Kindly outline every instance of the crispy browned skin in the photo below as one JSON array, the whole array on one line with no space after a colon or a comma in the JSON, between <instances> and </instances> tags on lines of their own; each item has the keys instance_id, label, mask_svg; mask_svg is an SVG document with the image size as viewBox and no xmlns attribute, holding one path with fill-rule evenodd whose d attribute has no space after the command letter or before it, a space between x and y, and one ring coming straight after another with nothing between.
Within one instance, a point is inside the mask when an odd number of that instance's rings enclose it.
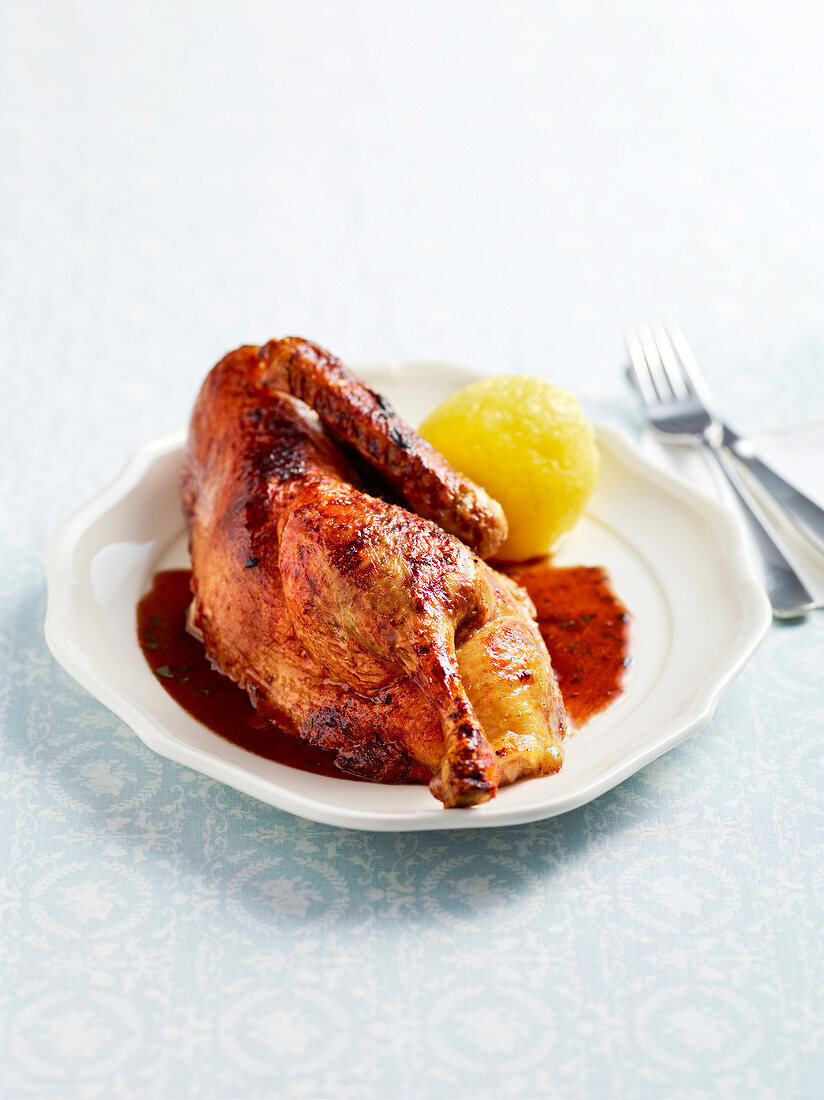
<instances>
[{"instance_id":1,"label":"crispy browned skin","mask_svg":"<svg viewBox=\"0 0 824 1100\"><path fill-rule=\"evenodd\" d=\"M294 336L268 342L260 352L266 378L273 387L293 394L315 410L323 423L379 470L387 483L402 497L416 514L430 519L465 543L483 559L493 554L507 536L507 523L501 506L480 487L456 471L398 415L386 398L372 391L334 356L312 342Z\"/></svg>"},{"instance_id":2,"label":"crispy browned skin","mask_svg":"<svg viewBox=\"0 0 824 1100\"><path fill-rule=\"evenodd\" d=\"M193 413L182 478L183 503L189 527L193 574L192 623L216 666L246 688L258 710L301 736L335 750L342 766L377 779L432 778L431 789L447 806L468 806L492 797L499 781L560 768L565 715L546 650L524 604L525 595L433 522L359 491L343 457L304 403L275 389L267 358L253 346L229 354L207 377Z\"/></svg>"}]
</instances>

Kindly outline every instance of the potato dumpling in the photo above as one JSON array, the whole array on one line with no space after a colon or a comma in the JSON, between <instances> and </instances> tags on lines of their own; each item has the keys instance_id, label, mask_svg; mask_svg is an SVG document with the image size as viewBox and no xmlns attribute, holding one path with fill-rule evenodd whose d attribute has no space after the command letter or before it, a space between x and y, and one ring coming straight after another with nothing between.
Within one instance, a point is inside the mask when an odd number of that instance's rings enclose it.
<instances>
[{"instance_id":1,"label":"potato dumpling","mask_svg":"<svg viewBox=\"0 0 824 1100\"><path fill-rule=\"evenodd\" d=\"M495 556L501 559L519 561L548 553L580 517L596 481L600 461L594 433L575 396L560 386L527 375L501 375L475 382L452 395L425 418L418 431L460 471L481 485L502 505L509 524L509 536Z\"/></svg>"}]
</instances>

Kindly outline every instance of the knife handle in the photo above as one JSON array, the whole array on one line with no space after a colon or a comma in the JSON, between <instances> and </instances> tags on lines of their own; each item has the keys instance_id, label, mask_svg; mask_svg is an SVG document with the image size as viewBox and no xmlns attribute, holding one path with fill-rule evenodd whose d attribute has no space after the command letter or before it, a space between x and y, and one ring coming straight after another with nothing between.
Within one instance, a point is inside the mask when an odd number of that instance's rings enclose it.
<instances>
[{"instance_id":1,"label":"knife handle","mask_svg":"<svg viewBox=\"0 0 824 1100\"><path fill-rule=\"evenodd\" d=\"M734 491L741 506L741 513L749 527L751 535L759 553L763 569L764 585L775 616L779 618L792 618L802 616L816 607L816 600L807 589L798 574L789 552L734 468L724 448L705 440L700 446L715 461Z\"/></svg>"},{"instance_id":2,"label":"knife handle","mask_svg":"<svg viewBox=\"0 0 824 1100\"><path fill-rule=\"evenodd\" d=\"M801 533L818 551L824 554L824 510L755 455L746 453L744 441L726 428L724 443L737 462L741 463L748 471L780 505Z\"/></svg>"}]
</instances>

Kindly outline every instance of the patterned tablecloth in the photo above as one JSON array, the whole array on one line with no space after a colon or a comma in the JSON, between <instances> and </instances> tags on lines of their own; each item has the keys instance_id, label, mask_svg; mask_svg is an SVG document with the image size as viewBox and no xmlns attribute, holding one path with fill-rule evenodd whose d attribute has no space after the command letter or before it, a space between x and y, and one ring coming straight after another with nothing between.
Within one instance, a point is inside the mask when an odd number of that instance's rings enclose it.
<instances>
[{"instance_id":1,"label":"patterned tablecloth","mask_svg":"<svg viewBox=\"0 0 824 1100\"><path fill-rule=\"evenodd\" d=\"M547 823L484 832L370 835L302 822L155 756L58 668L45 649L43 546L53 524L106 482L140 441L184 421L202 374L228 347L292 331L313 337L351 361L432 356L542 374L578 390L593 415L638 426L622 374L621 327L677 312L723 406L745 423L782 425L824 413L824 182L820 16L802 5L605 4L309 2L169 4L6 0L0 7L0 340L2 373L0 491L0 1097L420 1097L820 1097L824 1092L822 909L824 618L774 627L704 730L597 802Z\"/></svg>"}]
</instances>

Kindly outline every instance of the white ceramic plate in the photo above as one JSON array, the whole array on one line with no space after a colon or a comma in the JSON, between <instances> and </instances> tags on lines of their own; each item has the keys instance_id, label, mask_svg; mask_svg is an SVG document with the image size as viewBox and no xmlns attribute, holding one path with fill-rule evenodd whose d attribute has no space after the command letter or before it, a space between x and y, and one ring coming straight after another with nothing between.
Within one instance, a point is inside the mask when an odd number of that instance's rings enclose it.
<instances>
[{"instance_id":1,"label":"white ceramic plate","mask_svg":"<svg viewBox=\"0 0 824 1100\"><path fill-rule=\"evenodd\" d=\"M329 824L372 830L448 829L517 824L560 814L597 797L685 738L709 719L722 693L753 652L772 621L767 600L754 577L736 523L721 507L658 469L620 432L598 429L603 469L588 511L556 556L561 564L604 564L610 571L616 591L634 617L634 664L624 697L568 741L561 773L505 787L491 803L468 810L445 811L424 786L386 786L317 776L257 757L217 736L177 706L149 669L137 641L135 608L157 569L188 565L178 493L178 471L184 434L181 430L143 445L112 484L54 531L47 552L49 598L45 637L55 657L73 677L124 721L156 752L294 814ZM413 424L447 395L479 374L451 364L409 363L360 370L372 385L386 393Z\"/></svg>"}]
</instances>

